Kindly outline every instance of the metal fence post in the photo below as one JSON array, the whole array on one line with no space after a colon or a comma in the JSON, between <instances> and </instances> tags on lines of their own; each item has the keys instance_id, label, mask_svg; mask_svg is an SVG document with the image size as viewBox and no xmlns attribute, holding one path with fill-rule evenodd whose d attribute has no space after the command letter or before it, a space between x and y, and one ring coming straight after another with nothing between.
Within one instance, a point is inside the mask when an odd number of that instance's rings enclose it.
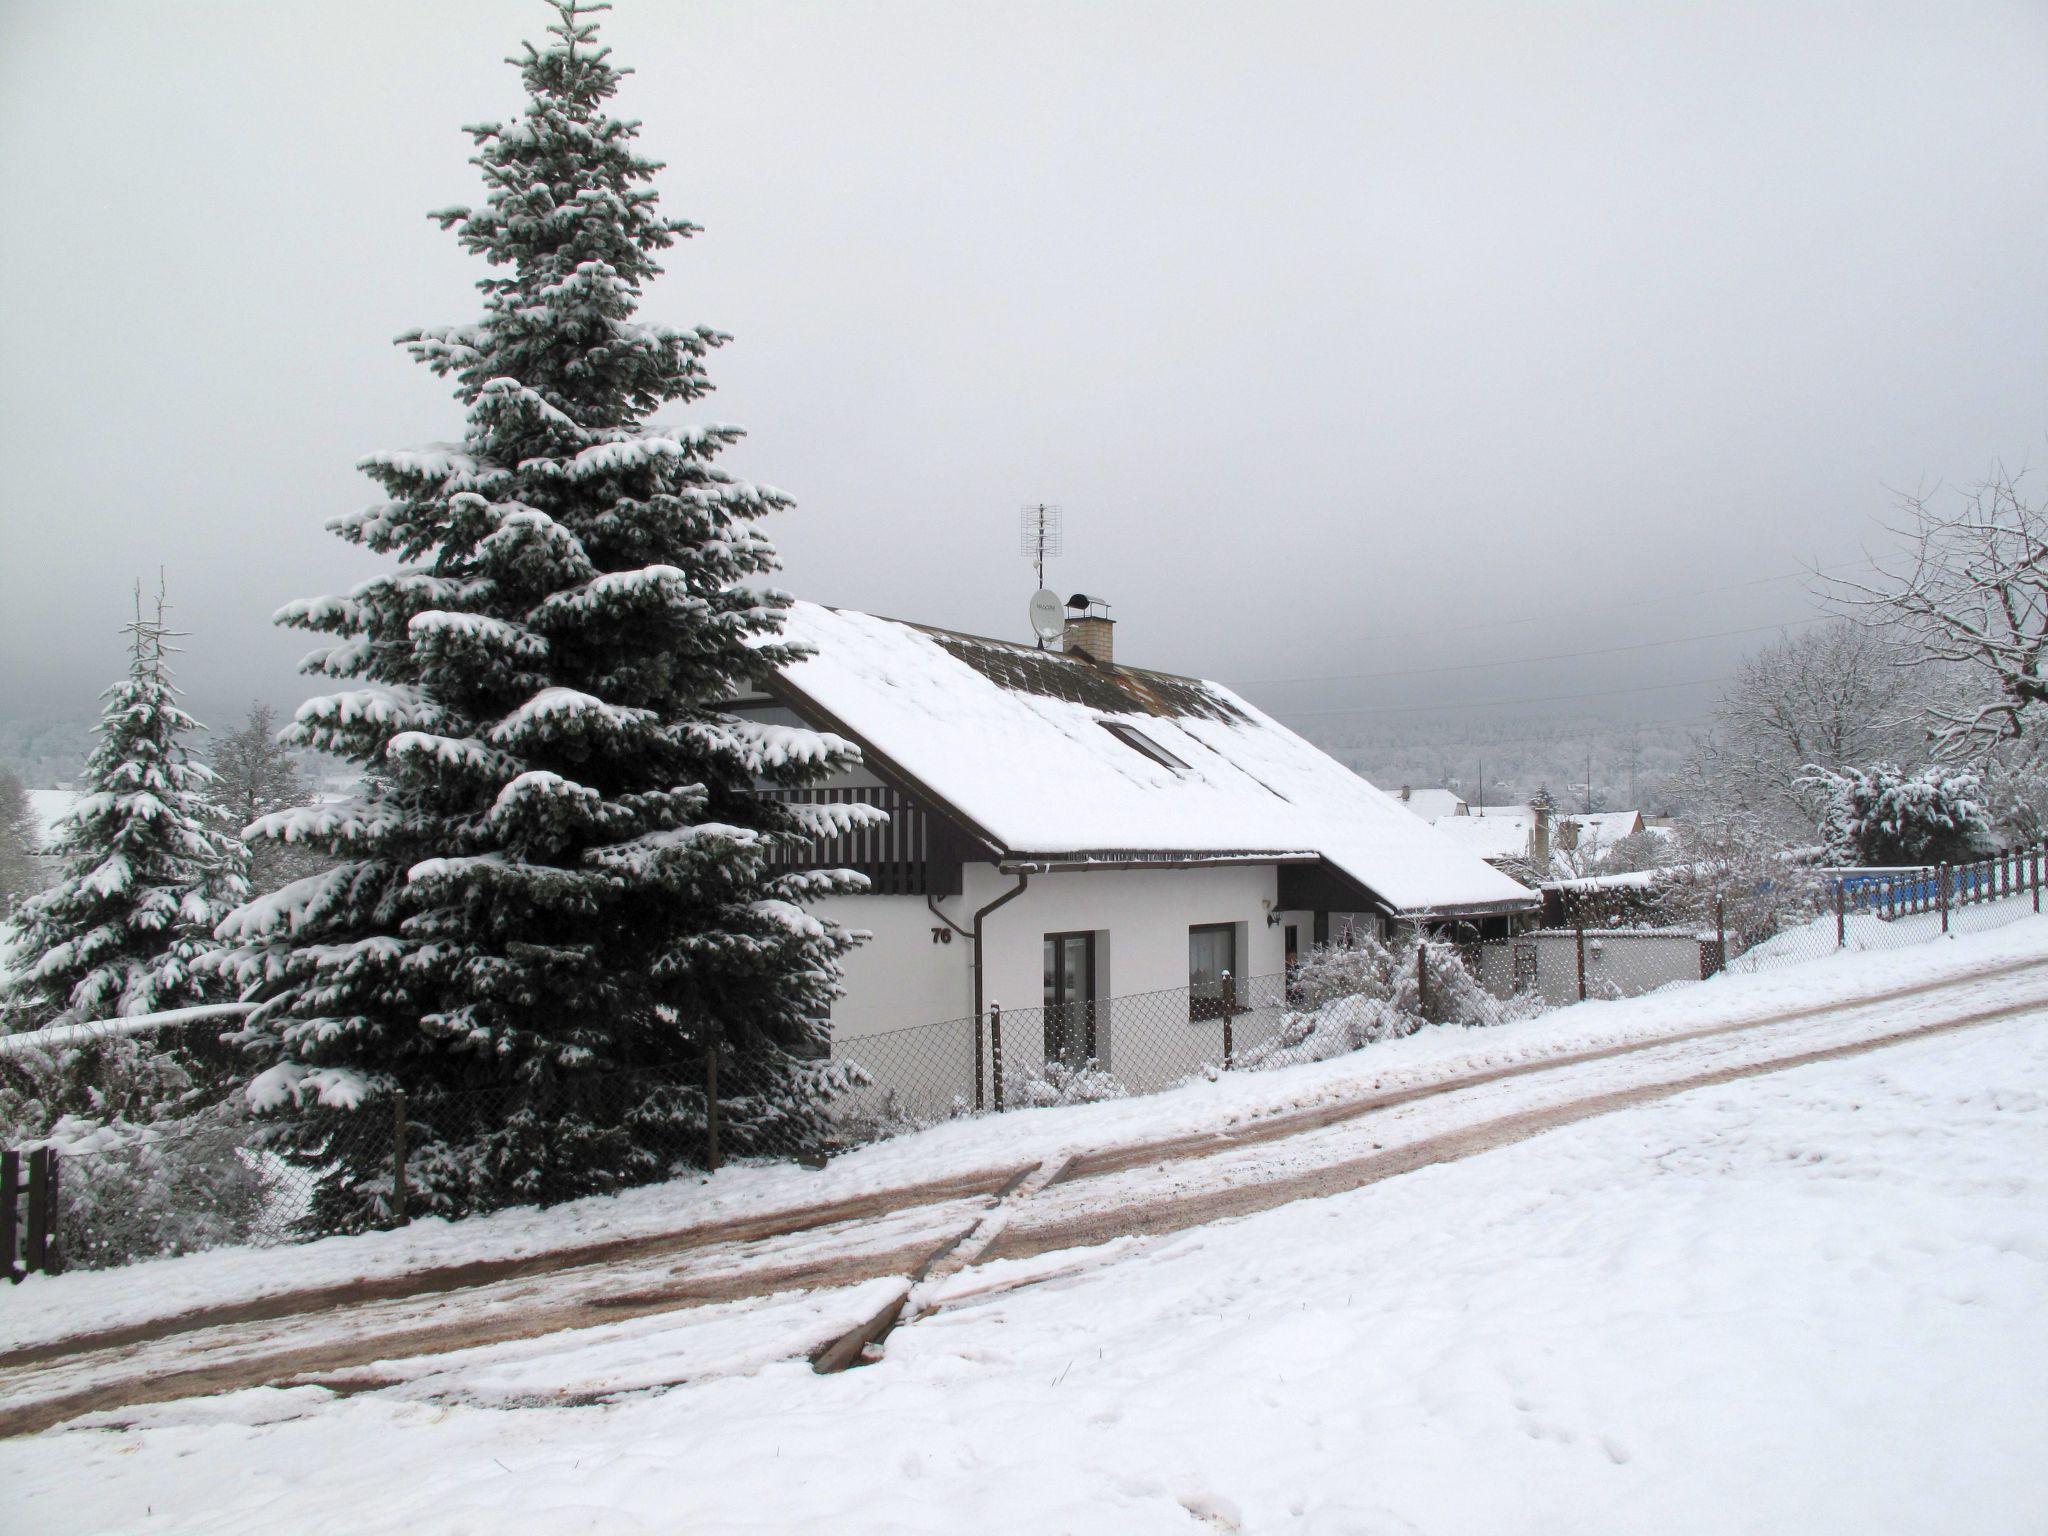
<instances>
[{"instance_id":1,"label":"metal fence post","mask_svg":"<svg viewBox=\"0 0 2048 1536\"><path fill-rule=\"evenodd\" d=\"M2036 845L2032 853L2032 864L2033 910L2037 915L2041 909L2041 896L2043 853L2043 845Z\"/></svg>"},{"instance_id":2,"label":"metal fence post","mask_svg":"<svg viewBox=\"0 0 2048 1536\"><path fill-rule=\"evenodd\" d=\"M992 1001L989 1008L991 1057L994 1107L996 1112L1001 1113L1005 1108L1004 1055L1002 1039L1000 1003Z\"/></svg>"},{"instance_id":3,"label":"metal fence post","mask_svg":"<svg viewBox=\"0 0 2048 1536\"><path fill-rule=\"evenodd\" d=\"M1943 863L1937 867L1937 893L1941 917L1941 933L1948 934L1950 927L1950 915L1951 893L1950 889L1951 871L1949 864Z\"/></svg>"},{"instance_id":4,"label":"metal fence post","mask_svg":"<svg viewBox=\"0 0 2048 1536\"><path fill-rule=\"evenodd\" d=\"M1838 950L1846 947L1846 912L1845 879L1838 876L1835 883L1835 909Z\"/></svg>"},{"instance_id":5,"label":"metal fence post","mask_svg":"<svg viewBox=\"0 0 2048 1536\"><path fill-rule=\"evenodd\" d=\"M1234 1055L1233 1025L1235 1008L1235 984L1230 972L1224 971L1222 975L1223 1033L1223 1070L1232 1070Z\"/></svg>"},{"instance_id":6,"label":"metal fence post","mask_svg":"<svg viewBox=\"0 0 2048 1536\"><path fill-rule=\"evenodd\" d=\"M973 1060L974 1108L978 1113L985 1108L985 1077L986 1073L984 1032L985 1026L982 1016L977 1014L973 1022Z\"/></svg>"},{"instance_id":7,"label":"metal fence post","mask_svg":"<svg viewBox=\"0 0 2048 1536\"><path fill-rule=\"evenodd\" d=\"M398 1090L393 1095L393 1198L392 1202L394 1225L402 1226L409 1223L407 1167L408 1156L407 1133L407 1104L405 1092Z\"/></svg>"},{"instance_id":8,"label":"metal fence post","mask_svg":"<svg viewBox=\"0 0 2048 1536\"><path fill-rule=\"evenodd\" d=\"M1727 962L1727 948L1725 928L1725 898L1717 896L1715 906L1716 941L1721 959L1721 967L1725 970Z\"/></svg>"},{"instance_id":9,"label":"metal fence post","mask_svg":"<svg viewBox=\"0 0 2048 1536\"><path fill-rule=\"evenodd\" d=\"M20 1154L15 1149L0 1150L0 1270L10 1281L18 1283L26 1273L18 1267L18 1229L20 1194Z\"/></svg>"},{"instance_id":10,"label":"metal fence post","mask_svg":"<svg viewBox=\"0 0 2048 1536\"><path fill-rule=\"evenodd\" d=\"M1579 1002L1587 999L1587 992L1585 931L1582 919L1575 928L1577 971L1577 993Z\"/></svg>"},{"instance_id":11,"label":"metal fence post","mask_svg":"<svg viewBox=\"0 0 2048 1536\"><path fill-rule=\"evenodd\" d=\"M718 1086L719 1032L715 1024L707 1027L706 1073L705 1086L707 1101L707 1171L716 1173L721 1163L721 1123Z\"/></svg>"}]
</instances>

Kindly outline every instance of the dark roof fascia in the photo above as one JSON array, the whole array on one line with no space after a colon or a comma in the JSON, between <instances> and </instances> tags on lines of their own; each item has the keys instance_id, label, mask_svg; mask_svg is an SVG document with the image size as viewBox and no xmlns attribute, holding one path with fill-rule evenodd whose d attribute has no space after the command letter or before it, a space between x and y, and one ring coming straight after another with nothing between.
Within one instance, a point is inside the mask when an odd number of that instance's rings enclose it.
<instances>
[{"instance_id":1,"label":"dark roof fascia","mask_svg":"<svg viewBox=\"0 0 2048 1536\"><path fill-rule=\"evenodd\" d=\"M1349 910L1376 911L1391 919L1416 922L1514 914L1541 909L1542 897L1533 891L1526 897L1487 902L1459 903L1402 908L1348 872L1326 859L1321 859L1315 877L1336 887L1318 892L1325 899L1314 904L1332 910L1340 910L1334 898L1347 890L1357 893L1353 899L1362 899L1362 905Z\"/></svg>"},{"instance_id":2,"label":"dark roof fascia","mask_svg":"<svg viewBox=\"0 0 2048 1536\"><path fill-rule=\"evenodd\" d=\"M860 748L864 765L894 787L918 800L934 813L955 824L970 841L978 843L992 860L1002 857L1002 843L946 798L942 797L778 671L761 678L762 690L799 713L811 717L815 727L842 737Z\"/></svg>"},{"instance_id":3,"label":"dark roof fascia","mask_svg":"<svg viewBox=\"0 0 2048 1536\"><path fill-rule=\"evenodd\" d=\"M1002 872L1078 872L1129 869L1180 869L1241 865L1297 865L1318 863L1322 855L1313 852L1250 850L1161 850L1115 849L1038 853L1011 852L1003 855L998 866Z\"/></svg>"}]
</instances>

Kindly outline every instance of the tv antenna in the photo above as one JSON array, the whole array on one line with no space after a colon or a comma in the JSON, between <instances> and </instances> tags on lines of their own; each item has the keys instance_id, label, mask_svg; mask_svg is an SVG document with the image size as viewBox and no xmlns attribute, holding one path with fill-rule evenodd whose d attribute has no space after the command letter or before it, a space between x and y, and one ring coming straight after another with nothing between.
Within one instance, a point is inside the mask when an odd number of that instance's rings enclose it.
<instances>
[{"instance_id":1,"label":"tv antenna","mask_svg":"<svg viewBox=\"0 0 2048 1536\"><path fill-rule=\"evenodd\" d=\"M1030 604L1030 619L1041 649L1063 633L1064 617L1058 598L1045 587L1045 563L1048 557L1058 557L1063 551L1063 515L1061 506L1041 503L1023 506L1020 515L1020 551L1033 561L1039 587Z\"/></svg>"},{"instance_id":2,"label":"tv antenna","mask_svg":"<svg viewBox=\"0 0 2048 1536\"><path fill-rule=\"evenodd\" d=\"M1023 507L1020 516L1020 551L1034 561L1039 587L1045 588L1044 569L1046 559L1059 557L1063 551L1063 512L1060 506L1040 503Z\"/></svg>"}]
</instances>

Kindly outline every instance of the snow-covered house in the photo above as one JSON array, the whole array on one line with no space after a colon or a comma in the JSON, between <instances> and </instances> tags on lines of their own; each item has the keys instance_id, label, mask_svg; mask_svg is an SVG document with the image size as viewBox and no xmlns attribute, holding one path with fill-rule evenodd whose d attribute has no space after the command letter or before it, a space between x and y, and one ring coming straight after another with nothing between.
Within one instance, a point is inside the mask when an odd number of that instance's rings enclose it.
<instances>
[{"instance_id":1,"label":"snow-covered house","mask_svg":"<svg viewBox=\"0 0 2048 1536\"><path fill-rule=\"evenodd\" d=\"M1445 839L1379 791L1219 684L1115 663L1107 618L1072 620L1062 650L1049 650L800 602L788 614L788 635L812 650L735 708L758 719L830 731L860 746L865 766L797 796L871 803L889 810L891 821L813 845L804 862L864 872L872 890L822 904L830 915L873 936L851 956L834 1025L836 1039L979 1015L991 1003L1038 1008L1189 988L1195 1000L1220 992L1223 980L1282 976L1292 956L1357 926L1409 921L1500 935L1539 904L1535 894Z\"/></svg>"},{"instance_id":2,"label":"snow-covered house","mask_svg":"<svg viewBox=\"0 0 2048 1536\"><path fill-rule=\"evenodd\" d=\"M1538 869L1544 878L1571 878L1581 874L1619 841L1644 830L1644 820L1637 810L1561 813L1543 805L1466 806L1461 800L1456 809L1430 815L1410 802L1410 809L1467 852L1489 862L1504 863L1519 870Z\"/></svg>"}]
</instances>

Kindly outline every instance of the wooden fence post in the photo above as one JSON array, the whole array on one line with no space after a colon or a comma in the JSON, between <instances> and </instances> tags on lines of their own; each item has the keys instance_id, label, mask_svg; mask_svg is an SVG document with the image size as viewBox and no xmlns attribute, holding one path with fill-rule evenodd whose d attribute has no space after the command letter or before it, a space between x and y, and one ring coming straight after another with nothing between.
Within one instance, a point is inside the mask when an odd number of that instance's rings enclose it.
<instances>
[{"instance_id":1,"label":"wooden fence post","mask_svg":"<svg viewBox=\"0 0 2048 1536\"><path fill-rule=\"evenodd\" d=\"M27 1272L47 1271L48 1265L53 1207L52 1150L46 1146L32 1150L28 1155L26 1240L24 1246L24 1265Z\"/></svg>"},{"instance_id":2,"label":"wooden fence post","mask_svg":"<svg viewBox=\"0 0 2048 1536\"><path fill-rule=\"evenodd\" d=\"M718 1072L720 1032L714 1023L707 1028L707 1044L705 1089L707 1098L707 1169L715 1174L721 1164L721 1121L719 1103Z\"/></svg>"},{"instance_id":3,"label":"wooden fence post","mask_svg":"<svg viewBox=\"0 0 2048 1536\"><path fill-rule=\"evenodd\" d=\"M407 1165L408 1157L408 1133L406 1096L402 1090L393 1094L393 1213L395 1225L402 1226L409 1222Z\"/></svg>"},{"instance_id":4,"label":"wooden fence post","mask_svg":"<svg viewBox=\"0 0 2048 1536\"><path fill-rule=\"evenodd\" d=\"M1416 956L1416 975L1418 991L1418 1014L1427 1021L1429 1011L1429 980L1426 962L1427 940L1418 929Z\"/></svg>"},{"instance_id":5,"label":"wooden fence post","mask_svg":"<svg viewBox=\"0 0 2048 1536\"><path fill-rule=\"evenodd\" d=\"M1835 908L1838 950L1846 947L1846 912L1845 879L1839 875L1836 879L1835 900Z\"/></svg>"},{"instance_id":6,"label":"wooden fence post","mask_svg":"<svg viewBox=\"0 0 2048 1536\"><path fill-rule=\"evenodd\" d=\"M2032 897L2033 909L2036 914L2040 913L2042 861L2042 848L2037 844L2031 852Z\"/></svg>"},{"instance_id":7,"label":"wooden fence post","mask_svg":"<svg viewBox=\"0 0 2048 1536\"><path fill-rule=\"evenodd\" d=\"M989 1008L992 1075L994 1106L996 1112L1001 1113L1005 1108L1004 1054L1002 1036L1000 1003L992 1001Z\"/></svg>"},{"instance_id":8,"label":"wooden fence post","mask_svg":"<svg viewBox=\"0 0 2048 1536\"><path fill-rule=\"evenodd\" d=\"M1945 936L1950 930L1950 910L1951 896L1950 885L1951 869L1948 864L1944 863L1937 868L1937 897L1939 902L1941 918L1941 931Z\"/></svg>"},{"instance_id":9,"label":"wooden fence post","mask_svg":"<svg viewBox=\"0 0 2048 1536\"><path fill-rule=\"evenodd\" d=\"M1725 930L1725 898L1717 896L1715 906L1716 940L1721 957L1722 968L1726 969L1727 959L1727 948Z\"/></svg>"},{"instance_id":10,"label":"wooden fence post","mask_svg":"<svg viewBox=\"0 0 2048 1536\"><path fill-rule=\"evenodd\" d=\"M0 1273L16 1284L24 1277L25 1271L19 1268L18 1222L21 1190L20 1177L20 1154L15 1149L0 1150Z\"/></svg>"},{"instance_id":11,"label":"wooden fence post","mask_svg":"<svg viewBox=\"0 0 2048 1536\"><path fill-rule=\"evenodd\" d=\"M1575 929L1577 972L1577 999L1582 1002L1587 999L1587 983L1585 931L1582 918Z\"/></svg>"}]
</instances>

